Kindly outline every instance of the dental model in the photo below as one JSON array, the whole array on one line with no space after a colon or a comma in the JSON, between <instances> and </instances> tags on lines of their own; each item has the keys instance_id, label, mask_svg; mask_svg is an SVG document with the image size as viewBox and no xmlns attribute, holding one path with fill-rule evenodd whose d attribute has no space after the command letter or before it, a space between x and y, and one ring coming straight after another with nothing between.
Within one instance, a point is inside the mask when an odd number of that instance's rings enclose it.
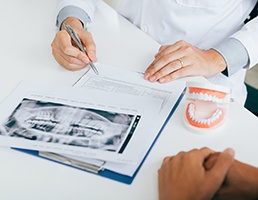
<instances>
[{"instance_id":1,"label":"dental model","mask_svg":"<svg viewBox=\"0 0 258 200\"><path fill-rule=\"evenodd\" d=\"M221 125L225 120L227 113L229 103L230 99L230 92L229 88L227 88L209 83L187 82L186 99L186 103L184 117L184 121L186 126L193 129L198 131L202 130L206 130L215 128Z\"/></svg>"}]
</instances>

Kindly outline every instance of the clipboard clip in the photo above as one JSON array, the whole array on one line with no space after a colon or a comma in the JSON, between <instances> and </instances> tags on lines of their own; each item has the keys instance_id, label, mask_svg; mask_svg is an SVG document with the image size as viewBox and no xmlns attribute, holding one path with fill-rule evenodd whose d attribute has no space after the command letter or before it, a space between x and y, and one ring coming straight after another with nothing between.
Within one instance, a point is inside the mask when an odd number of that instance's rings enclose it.
<instances>
[{"instance_id":1,"label":"clipboard clip","mask_svg":"<svg viewBox=\"0 0 258 200\"><path fill-rule=\"evenodd\" d=\"M104 166L106 162L104 160L103 163L101 165L97 165L89 163L84 162L77 160L65 157L65 156L58 154L50 152L47 152L39 151L39 156L55 161L68 165L84 170L92 172L97 174L100 171L104 170Z\"/></svg>"}]
</instances>

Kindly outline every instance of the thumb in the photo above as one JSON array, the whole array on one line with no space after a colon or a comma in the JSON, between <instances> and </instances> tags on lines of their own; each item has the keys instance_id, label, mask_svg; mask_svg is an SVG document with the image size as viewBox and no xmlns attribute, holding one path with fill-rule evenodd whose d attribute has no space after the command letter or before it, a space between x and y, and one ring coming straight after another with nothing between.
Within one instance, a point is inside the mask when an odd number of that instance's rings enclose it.
<instances>
[{"instance_id":1,"label":"thumb","mask_svg":"<svg viewBox=\"0 0 258 200\"><path fill-rule=\"evenodd\" d=\"M233 163L235 153L233 149L229 148L220 153L216 162L212 168L207 172L208 182L207 184L211 184L209 188L213 188L214 190L216 187L216 192L222 184L224 180L229 169Z\"/></svg>"}]
</instances>

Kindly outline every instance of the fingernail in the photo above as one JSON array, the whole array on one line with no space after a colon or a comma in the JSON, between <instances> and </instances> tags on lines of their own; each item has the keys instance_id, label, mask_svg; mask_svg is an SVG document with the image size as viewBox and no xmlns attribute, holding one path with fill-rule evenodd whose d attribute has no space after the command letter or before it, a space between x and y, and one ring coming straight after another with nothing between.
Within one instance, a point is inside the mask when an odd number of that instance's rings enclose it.
<instances>
[{"instance_id":1,"label":"fingernail","mask_svg":"<svg viewBox=\"0 0 258 200\"><path fill-rule=\"evenodd\" d=\"M86 64L90 63L89 62L89 59L85 57L85 58L82 59L82 61Z\"/></svg>"},{"instance_id":2,"label":"fingernail","mask_svg":"<svg viewBox=\"0 0 258 200\"><path fill-rule=\"evenodd\" d=\"M92 51L90 51L89 54L90 59L95 62L97 59L95 53Z\"/></svg>"},{"instance_id":3,"label":"fingernail","mask_svg":"<svg viewBox=\"0 0 258 200\"><path fill-rule=\"evenodd\" d=\"M152 82L154 82L156 80L156 76L152 76L148 79Z\"/></svg>"},{"instance_id":4,"label":"fingernail","mask_svg":"<svg viewBox=\"0 0 258 200\"><path fill-rule=\"evenodd\" d=\"M235 152L232 148L228 148L223 151L233 156L234 158Z\"/></svg>"},{"instance_id":5,"label":"fingernail","mask_svg":"<svg viewBox=\"0 0 258 200\"><path fill-rule=\"evenodd\" d=\"M144 76L145 79L147 80L149 78L150 74L148 73L147 72Z\"/></svg>"},{"instance_id":6,"label":"fingernail","mask_svg":"<svg viewBox=\"0 0 258 200\"><path fill-rule=\"evenodd\" d=\"M165 83L166 81L166 79L164 78L162 78L160 79L159 80L160 83Z\"/></svg>"}]
</instances>

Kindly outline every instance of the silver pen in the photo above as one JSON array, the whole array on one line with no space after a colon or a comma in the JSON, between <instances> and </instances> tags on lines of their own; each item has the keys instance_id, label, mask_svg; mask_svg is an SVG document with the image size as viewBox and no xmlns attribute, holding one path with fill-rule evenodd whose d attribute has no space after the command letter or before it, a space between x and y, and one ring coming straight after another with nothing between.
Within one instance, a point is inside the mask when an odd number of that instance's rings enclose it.
<instances>
[{"instance_id":1,"label":"silver pen","mask_svg":"<svg viewBox=\"0 0 258 200\"><path fill-rule=\"evenodd\" d=\"M74 41L81 51L87 55L87 54L79 38L76 33L72 28L72 27L65 22L63 23L66 30ZM89 65L90 63L90 66L97 76L98 74L99 76L99 73L97 69L91 60L90 59Z\"/></svg>"}]
</instances>

